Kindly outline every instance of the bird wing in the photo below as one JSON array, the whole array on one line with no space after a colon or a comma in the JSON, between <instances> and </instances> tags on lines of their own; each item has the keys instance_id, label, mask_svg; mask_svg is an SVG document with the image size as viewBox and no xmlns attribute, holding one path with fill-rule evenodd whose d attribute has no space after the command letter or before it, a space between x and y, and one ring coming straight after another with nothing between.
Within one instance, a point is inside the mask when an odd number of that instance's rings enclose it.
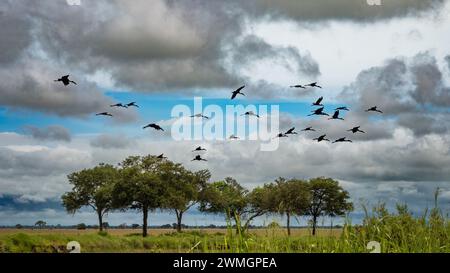
<instances>
[{"instance_id":1,"label":"bird wing","mask_svg":"<svg viewBox=\"0 0 450 273\"><path fill-rule=\"evenodd\" d=\"M322 102L323 98L324 97L320 97L317 101L316 103L318 104Z\"/></svg>"},{"instance_id":2,"label":"bird wing","mask_svg":"<svg viewBox=\"0 0 450 273\"><path fill-rule=\"evenodd\" d=\"M244 85L240 87L236 90L236 92L240 92L244 87L245 89L245 85Z\"/></svg>"},{"instance_id":3,"label":"bird wing","mask_svg":"<svg viewBox=\"0 0 450 273\"><path fill-rule=\"evenodd\" d=\"M233 92L231 99L234 99L237 95L237 93L235 92Z\"/></svg>"}]
</instances>

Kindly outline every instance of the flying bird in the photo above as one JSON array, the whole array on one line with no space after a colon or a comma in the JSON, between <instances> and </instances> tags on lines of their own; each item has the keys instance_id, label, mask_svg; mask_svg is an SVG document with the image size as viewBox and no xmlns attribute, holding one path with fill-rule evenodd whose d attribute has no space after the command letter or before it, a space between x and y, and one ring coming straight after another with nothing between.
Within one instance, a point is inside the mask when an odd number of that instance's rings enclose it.
<instances>
[{"instance_id":1,"label":"flying bird","mask_svg":"<svg viewBox=\"0 0 450 273\"><path fill-rule=\"evenodd\" d=\"M138 107L137 102L131 102L127 104L126 103L126 107L133 107L131 106L139 108L139 105Z\"/></svg>"},{"instance_id":2,"label":"flying bird","mask_svg":"<svg viewBox=\"0 0 450 273\"><path fill-rule=\"evenodd\" d=\"M292 134L296 134L298 133L294 131L295 129L295 127L292 127L292 128L288 130L285 134L286 135Z\"/></svg>"},{"instance_id":3,"label":"flying bird","mask_svg":"<svg viewBox=\"0 0 450 273\"><path fill-rule=\"evenodd\" d=\"M322 108L319 108L315 110L311 111L312 112L314 113L307 115L309 116L318 115L322 115L329 116L329 114L328 114L324 112L323 113L324 107L320 107Z\"/></svg>"},{"instance_id":4,"label":"flying bird","mask_svg":"<svg viewBox=\"0 0 450 273\"><path fill-rule=\"evenodd\" d=\"M232 101L238 94L245 96L245 94L239 91L241 91L244 87L245 89L245 85L240 87L239 88L232 92L232 98L231 96Z\"/></svg>"},{"instance_id":5,"label":"flying bird","mask_svg":"<svg viewBox=\"0 0 450 273\"><path fill-rule=\"evenodd\" d=\"M209 119L209 117L202 115L204 114L198 113L200 114L196 114L189 117L193 118L195 117L196 118L202 118Z\"/></svg>"},{"instance_id":6,"label":"flying bird","mask_svg":"<svg viewBox=\"0 0 450 273\"><path fill-rule=\"evenodd\" d=\"M232 135L228 138L231 139L238 139L240 138L234 135Z\"/></svg>"},{"instance_id":7,"label":"flying bird","mask_svg":"<svg viewBox=\"0 0 450 273\"><path fill-rule=\"evenodd\" d=\"M159 130L163 131L165 130L158 125L153 123L152 123L150 124L149 124L143 127L143 129L150 128L152 128L158 131Z\"/></svg>"},{"instance_id":8,"label":"flying bird","mask_svg":"<svg viewBox=\"0 0 450 273\"><path fill-rule=\"evenodd\" d=\"M280 133L275 137L273 138L279 138L288 137L288 135L286 134Z\"/></svg>"},{"instance_id":9,"label":"flying bird","mask_svg":"<svg viewBox=\"0 0 450 273\"><path fill-rule=\"evenodd\" d=\"M66 86L70 84L71 83L75 84L76 86L77 84L77 83L69 79L69 75L64 75L66 76L63 76L60 78L54 81L57 82L61 82Z\"/></svg>"},{"instance_id":10,"label":"flying bird","mask_svg":"<svg viewBox=\"0 0 450 273\"><path fill-rule=\"evenodd\" d=\"M321 97L317 99L318 100L311 105L313 106L323 106L321 103L323 99L322 95Z\"/></svg>"},{"instance_id":11,"label":"flying bird","mask_svg":"<svg viewBox=\"0 0 450 273\"><path fill-rule=\"evenodd\" d=\"M245 113L240 116L242 116L246 115L247 116L257 116L255 117L260 118L260 116L256 114L252 111L247 111L249 112L245 112Z\"/></svg>"},{"instance_id":12,"label":"flying bird","mask_svg":"<svg viewBox=\"0 0 450 273\"><path fill-rule=\"evenodd\" d=\"M308 87L309 86L310 87L323 88L316 83L318 82L314 82L306 85L304 85Z\"/></svg>"},{"instance_id":13,"label":"flying bird","mask_svg":"<svg viewBox=\"0 0 450 273\"><path fill-rule=\"evenodd\" d=\"M355 134L355 133L359 132L361 133L365 133L365 131L360 130L360 127L362 126L358 126L356 127L355 127L351 129L350 129L346 131L350 131Z\"/></svg>"},{"instance_id":14,"label":"flying bird","mask_svg":"<svg viewBox=\"0 0 450 273\"><path fill-rule=\"evenodd\" d=\"M372 107L366 110L365 112L373 112L384 113L382 111L377 108L377 106L373 106L375 107Z\"/></svg>"},{"instance_id":15,"label":"flying bird","mask_svg":"<svg viewBox=\"0 0 450 273\"><path fill-rule=\"evenodd\" d=\"M193 152L200 151L205 151L207 150L203 148L201 146L197 147L197 148L193 150Z\"/></svg>"},{"instance_id":16,"label":"flying bird","mask_svg":"<svg viewBox=\"0 0 450 273\"><path fill-rule=\"evenodd\" d=\"M193 159L190 161L206 161L208 160L204 159L199 155L198 155Z\"/></svg>"},{"instance_id":17,"label":"flying bird","mask_svg":"<svg viewBox=\"0 0 450 273\"><path fill-rule=\"evenodd\" d=\"M121 103L117 103L117 104L110 105L110 107L121 107L125 108L129 107Z\"/></svg>"},{"instance_id":18,"label":"flying bird","mask_svg":"<svg viewBox=\"0 0 450 273\"><path fill-rule=\"evenodd\" d=\"M160 154L160 155L156 157L159 159L165 159L168 158L163 155L165 154Z\"/></svg>"},{"instance_id":19,"label":"flying bird","mask_svg":"<svg viewBox=\"0 0 450 273\"><path fill-rule=\"evenodd\" d=\"M344 119L339 117L339 112L340 114L339 110L336 110L332 117L330 118L329 119L329 120L336 119L340 120L344 120Z\"/></svg>"},{"instance_id":20,"label":"flying bird","mask_svg":"<svg viewBox=\"0 0 450 273\"><path fill-rule=\"evenodd\" d=\"M302 130L300 131L317 131L311 127L308 127Z\"/></svg>"},{"instance_id":21,"label":"flying bird","mask_svg":"<svg viewBox=\"0 0 450 273\"><path fill-rule=\"evenodd\" d=\"M351 140L347 140L346 137L342 137L344 138L340 138L334 141L333 143L342 142L353 142Z\"/></svg>"},{"instance_id":22,"label":"flying bird","mask_svg":"<svg viewBox=\"0 0 450 273\"><path fill-rule=\"evenodd\" d=\"M328 139L326 139L326 135L322 135L317 138L312 139L314 140L317 140L318 142L325 141L331 141Z\"/></svg>"},{"instance_id":23,"label":"flying bird","mask_svg":"<svg viewBox=\"0 0 450 273\"><path fill-rule=\"evenodd\" d=\"M113 117L113 115L107 112L100 112L102 113L97 113L96 116L108 116Z\"/></svg>"},{"instance_id":24,"label":"flying bird","mask_svg":"<svg viewBox=\"0 0 450 273\"><path fill-rule=\"evenodd\" d=\"M294 86L290 86L290 88L299 88L306 89L306 87L302 85L292 85Z\"/></svg>"},{"instance_id":25,"label":"flying bird","mask_svg":"<svg viewBox=\"0 0 450 273\"><path fill-rule=\"evenodd\" d=\"M336 111L337 110L346 111L350 111L350 109L344 106L345 107L339 107L334 110Z\"/></svg>"}]
</instances>

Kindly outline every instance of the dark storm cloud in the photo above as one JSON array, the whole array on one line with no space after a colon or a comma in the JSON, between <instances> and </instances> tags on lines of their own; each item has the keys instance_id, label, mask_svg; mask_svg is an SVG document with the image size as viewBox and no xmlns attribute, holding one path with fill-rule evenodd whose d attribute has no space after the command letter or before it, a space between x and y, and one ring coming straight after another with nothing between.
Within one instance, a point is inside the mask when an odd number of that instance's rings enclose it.
<instances>
[{"instance_id":1,"label":"dark storm cloud","mask_svg":"<svg viewBox=\"0 0 450 273\"><path fill-rule=\"evenodd\" d=\"M14 9L11 4L7 2L7 3L0 4L0 26L1 24L0 33L1 40L0 47L0 63L5 64L15 61L20 57L26 47L27 48L30 44L32 39L31 36L31 29L30 22L26 18L18 16L10 12L10 9Z\"/></svg>"},{"instance_id":2,"label":"dark storm cloud","mask_svg":"<svg viewBox=\"0 0 450 273\"><path fill-rule=\"evenodd\" d=\"M63 141L70 142L71 140L71 135L69 130L64 127L56 125L52 125L45 128L41 128L33 126L26 126L25 125L24 130L28 133L34 138L38 140L50 140Z\"/></svg>"},{"instance_id":3,"label":"dark storm cloud","mask_svg":"<svg viewBox=\"0 0 450 273\"><path fill-rule=\"evenodd\" d=\"M47 200L33 200L33 198L29 196L19 195L4 195L0 197L0 210L5 211L12 210L16 212L25 211L35 212L47 209L64 210L61 204L61 201Z\"/></svg>"},{"instance_id":4,"label":"dark storm cloud","mask_svg":"<svg viewBox=\"0 0 450 273\"><path fill-rule=\"evenodd\" d=\"M389 1L378 7L370 7L363 1L350 0L340 1L225 1L166 1L162 0L150 1L139 0L135 1L102 1L84 0L81 6L69 6L63 1L8 1L2 3L2 20L5 24L1 34L5 36L11 32L15 32L5 44L12 52L1 56L0 61L10 62L22 55L30 45L30 33L34 33L32 44L41 49L55 62L87 74L102 71L109 72L118 87L150 92L176 89L211 88L229 88L245 81L244 77L238 75L234 68L236 63L243 57L250 66L260 58L270 58L288 68L294 73L304 74L312 79L319 74L319 67L313 56L290 47L272 46L253 36L245 37L244 30L250 20L271 20L270 15L302 21L323 21L345 19L356 21L366 21L412 15L416 16L439 7L443 1L436 0L422 1ZM36 83L26 81L32 89ZM240 39L244 40L243 46L236 43ZM231 64L227 63L229 57L235 60ZM236 58L230 57L230 52L236 54ZM2 102L14 105L14 101ZM57 107L56 112L60 114L62 110ZM87 108L93 103L85 103ZM55 105L47 105L50 110ZM14 43L17 47L8 47ZM27 58L36 58L30 54Z\"/></svg>"},{"instance_id":5,"label":"dark storm cloud","mask_svg":"<svg viewBox=\"0 0 450 273\"><path fill-rule=\"evenodd\" d=\"M438 10L446 0L399 0L393 1L381 0L381 6L372 6L368 4L366 0L341 0L337 1L321 0L308 0L304 1L290 0L281 0L277 1L265 0L253 0L249 1L245 1L248 13L257 16L270 16L295 20L301 22L313 22L329 20L346 20L356 22L366 22L408 16L419 16L427 12Z\"/></svg>"},{"instance_id":6,"label":"dark storm cloud","mask_svg":"<svg viewBox=\"0 0 450 273\"><path fill-rule=\"evenodd\" d=\"M364 110L376 105L385 113L379 117L390 118L396 120L398 125L411 129L418 136L435 133L440 134L448 133L450 126L447 108L450 104L450 88L446 86L440 69L435 58L428 53L421 53L410 59L398 58L387 61L383 66L371 68L361 72L353 83L342 91L339 98L354 106L359 113L360 118L368 119L374 115L364 112Z\"/></svg>"}]
</instances>

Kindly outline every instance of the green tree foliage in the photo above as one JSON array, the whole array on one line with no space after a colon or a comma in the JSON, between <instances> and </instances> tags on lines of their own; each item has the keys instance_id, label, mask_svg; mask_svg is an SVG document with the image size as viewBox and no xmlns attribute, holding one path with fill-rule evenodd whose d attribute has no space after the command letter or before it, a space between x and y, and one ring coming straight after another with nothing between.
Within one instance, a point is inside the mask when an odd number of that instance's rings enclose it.
<instances>
[{"instance_id":1,"label":"green tree foliage","mask_svg":"<svg viewBox=\"0 0 450 273\"><path fill-rule=\"evenodd\" d=\"M35 226L37 226L39 228L44 228L47 224L46 222L42 220L38 220L35 224Z\"/></svg>"},{"instance_id":2,"label":"green tree foliage","mask_svg":"<svg viewBox=\"0 0 450 273\"><path fill-rule=\"evenodd\" d=\"M179 233L182 228L182 218L184 213L189 209L200 201L201 194L206 186L207 181L210 179L211 175L208 170L204 170L193 172L186 170L181 164L177 164L165 159L165 161L160 165L157 173L164 186L165 193L162 202L162 208L166 210L174 211L177 218L176 229Z\"/></svg>"},{"instance_id":3,"label":"green tree foliage","mask_svg":"<svg viewBox=\"0 0 450 273\"><path fill-rule=\"evenodd\" d=\"M142 156L144 157L136 156L129 157L120 164L120 179L115 185L113 191L113 207L121 210L132 209L137 210L142 212L143 218L142 233L143 237L147 237L148 219L148 214L149 212L162 207L164 203L165 188L158 174L161 165L164 164L165 160L152 155Z\"/></svg>"},{"instance_id":4,"label":"green tree foliage","mask_svg":"<svg viewBox=\"0 0 450 273\"><path fill-rule=\"evenodd\" d=\"M200 211L214 213L225 213L227 220L233 219L238 232L240 231L245 232L253 219L266 213L268 208L264 203L267 199L267 190L262 188L258 188L251 192L244 188L234 179L228 176L224 181L220 181L209 184L203 193L202 199L200 203Z\"/></svg>"},{"instance_id":5,"label":"green tree foliage","mask_svg":"<svg viewBox=\"0 0 450 273\"><path fill-rule=\"evenodd\" d=\"M349 211L353 210L353 204L347 200L349 200L349 193L342 188L336 180L320 177L309 180L308 184L309 196L309 203L304 214L312 217L311 221L312 225L312 234L316 235L317 221L320 216L327 216L332 217L339 216L343 216Z\"/></svg>"},{"instance_id":6,"label":"green tree foliage","mask_svg":"<svg viewBox=\"0 0 450 273\"><path fill-rule=\"evenodd\" d=\"M287 231L288 235L291 235L291 228L290 230L291 222L291 217L297 215L303 215L306 213L309 203L310 198L308 185L305 181L294 179L287 180L284 178L278 178L275 183L269 184L264 186L268 188L269 195L271 199L268 203L270 206L270 211L274 213L278 213L282 215L286 216L286 223Z\"/></svg>"},{"instance_id":7,"label":"green tree foliage","mask_svg":"<svg viewBox=\"0 0 450 273\"><path fill-rule=\"evenodd\" d=\"M112 209L112 190L116 180L118 179L117 169L111 165L105 164L101 164L91 169L85 169L81 171L72 173L68 177L69 183L73 186L72 191L65 193L62 197L63 206L65 207L68 212L73 214L83 207L88 206L92 208L96 211L98 218L100 231L103 231L103 216Z\"/></svg>"}]
</instances>

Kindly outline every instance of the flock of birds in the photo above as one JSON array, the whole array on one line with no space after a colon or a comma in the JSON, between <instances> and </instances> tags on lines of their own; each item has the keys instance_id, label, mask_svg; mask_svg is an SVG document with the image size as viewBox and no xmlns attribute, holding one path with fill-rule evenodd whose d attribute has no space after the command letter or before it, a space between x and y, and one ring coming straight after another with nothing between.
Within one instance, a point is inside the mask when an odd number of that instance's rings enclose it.
<instances>
[{"instance_id":1,"label":"flock of birds","mask_svg":"<svg viewBox=\"0 0 450 273\"><path fill-rule=\"evenodd\" d=\"M328 120L345 120L340 117L340 111L350 111L349 107L343 106L334 109L335 113L331 116L324 112L324 106L322 102L324 98L321 95L311 106L320 107L311 111L311 113L307 116L329 116ZM301 85L302 84L290 86L290 88L298 88L305 89L309 87L323 89L317 82L307 84ZM274 138L282 138L299 134L294 130L297 128L293 127L284 133L279 133ZM109 106L112 107L127 108L134 107L139 108L136 102L132 102L128 103L117 103ZM76 82L69 79L69 75L66 75L54 81L57 82L61 82L66 86L73 84L77 85ZM238 95L247 96L241 91L246 87L244 85L233 91L232 90L231 100L234 100ZM165 131L162 127L155 123L151 123L144 126L143 129L151 128L157 131ZM318 142L326 141L331 142L331 140L326 138L327 134L324 134L312 139ZM346 131L354 133L365 133L365 131L361 130L361 126L356 126ZM373 106L364 111L371 112L383 113L377 106ZM345 142L353 142L346 137L342 137L332 142L332 143ZM190 161L207 161L199 153ZM259 118L260 116L251 111L247 111L240 116L253 116ZM200 113L190 116L192 118L197 118L208 119L210 118ZM96 116L104 116L113 117L112 113L106 112L101 112L96 114ZM301 130L303 132L315 132L316 130L312 127L308 127ZM207 151L203 147L199 146L191 152L198 152ZM240 138L232 134L228 139L238 139ZM164 153L156 157L159 159L165 159Z\"/></svg>"}]
</instances>

